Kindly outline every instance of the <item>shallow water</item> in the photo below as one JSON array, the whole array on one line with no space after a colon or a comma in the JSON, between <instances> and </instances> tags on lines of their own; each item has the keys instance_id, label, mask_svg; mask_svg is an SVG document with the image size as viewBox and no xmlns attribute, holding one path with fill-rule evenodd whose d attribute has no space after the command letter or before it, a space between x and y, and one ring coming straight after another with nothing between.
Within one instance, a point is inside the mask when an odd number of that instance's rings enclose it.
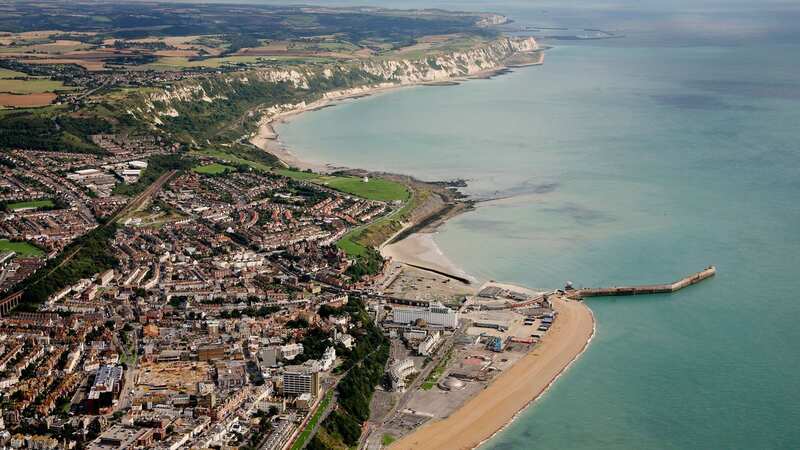
<instances>
[{"instance_id":1,"label":"shallow water","mask_svg":"<svg viewBox=\"0 0 800 450\"><path fill-rule=\"evenodd\" d=\"M645 22L651 27L614 42L557 43L541 67L521 69L492 80L473 81L457 86L402 89L303 115L277 128L282 138L299 156L356 167L410 173L426 179L469 178L469 192L478 197L506 197L448 222L435 238L445 253L474 275L540 287L560 287L569 279L579 286L667 282L715 263L718 276L674 295L590 300L598 321L597 334L589 350L539 402L484 447L492 449L562 448L800 448L800 354L795 345L800 340L797 255L800 248L800 143L800 46L793 28L783 24L790 12L770 18L768 7L761 17L744 8L713 18L731 24L715 35L713 26L673 40L674 46L654 38L672 30L660 19ZM624 10L616 17L612 10L577 9L560 13L568 23L636 23L655 14ZM534 21L538 13L512 1L507 7ZM766 22L771 32L752 36Z\"/></svg>"}]
</instances>

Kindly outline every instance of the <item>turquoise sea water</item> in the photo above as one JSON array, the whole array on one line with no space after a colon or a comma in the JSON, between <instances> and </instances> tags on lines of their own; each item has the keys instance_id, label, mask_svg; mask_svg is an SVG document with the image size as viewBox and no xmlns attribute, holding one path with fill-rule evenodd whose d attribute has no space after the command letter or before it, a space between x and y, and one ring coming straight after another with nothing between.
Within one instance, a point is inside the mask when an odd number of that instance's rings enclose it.
<instances>
[{"instance_id":1,"label":"turquoise sea water","mask_svg":"<svg viewBox=\"0 0 800 450\"><path fill-rule=\"evenodd\" d=\"M549 22L632 30L626 39L600 42L554 42L543 66L523 69L492 80L472 81L458 86L403 89L303 115L278 129L283 140L302 157L350 166L410 173L426 179L469 178L469 192L477 197L506 197L448 222L435 238L445 253L476 276L551 288L570 280L582 286L666 282L715 263L718 277L674 295L593 300L588 303L597 317L597 334L589 349L535 406L483 447L490 449L800 448L800 257L800 39L788 21L796 13L790 2L770 4L757 13L711 3L724 14L706 15L695 1L691 14L680 14L675 4L669 21L650 10L581 7L547 15ZM545 14L539 9L510 1L505 7L533 24Z\"/></svg>"}]
</instances>

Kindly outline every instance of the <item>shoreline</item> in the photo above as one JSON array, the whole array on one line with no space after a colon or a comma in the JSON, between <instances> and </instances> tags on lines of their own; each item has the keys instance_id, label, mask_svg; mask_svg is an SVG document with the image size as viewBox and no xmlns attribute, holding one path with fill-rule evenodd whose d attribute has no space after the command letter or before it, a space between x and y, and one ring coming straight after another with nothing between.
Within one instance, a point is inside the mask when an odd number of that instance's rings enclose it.
<instances>
[{"instance_id":1,"label":"shoreline","mask_svg":"<svg viewBox=\"0 0 800 450\"><path fill-rule=\"evenodd\" d=\"M545 387L537 396L529 401L522 409L518 410L510 420L501 428L497 430L490 436L477 444L474 448L479 447L507 429L524 413L531 407L534 406L535 402L545 395L564 373L585 353L596 334L596 321L592 310L584 304L585 307L591 316L592 328L591 333L583 347L574 357Z\"/></svg>"},{"instance_id":2,"label":"shoreline","mask_svg":"<svg viewBox=\"0 0 800 450\"><path fill-rule=\"evenodd\" d=\"M332 171L354 169L346 166L339 166L324 162L302 159L280 142L280 137L274 125L278 123L285 123L305 112L314 111L333 106L344 101L368 97L395 90L414 87L444 87L453 86L469 80L484 80L508 73L516 69L539 64L529 65L503 65L490 69L484 70L468 75L435 81L421 81L409 83L395 83L387 82L335 91L324 94L322 98L308 104L304 102L292 105L288 105L263 112L257 131L248 138L249 142L264 151L273 154L287 167L293 167L303 170L309 169L320 172L327 173Z\"/></svg>"},{"instance_id":3,"label":"shoreline","mask_svg":"<svg viewBox=\"0 0 800 450\"><path fill-rule=\"evenodd\" d=\"M506 429L556 382L588 348L597 329L593 313L584 302L559 298L554 303L561 319L534 349L501 374L482 391L465 402L447 418L427 423L389 446L393 449L446 448L472 449L480 446ZM339 102L374 95L396 89L419 86L448 86L470 79L485 79L508 72L516 66L505 65L487 71L442 82L425 82L402 84L387 83L333 92L310 104L291 105L286 109L264 114L257 131L248 139L252 144L276 156L284 165L321 172L351 169L320 162L301 159L279 141L279 135L274 128L275 123L284 122L302 113L333 106ZM391 242L395 236L389 238L378 247L382 255L404 265L429 268L437 271L455 274L471 280L479 281L447 257L434 240L434 234L446 221L469 209L461 209L419 229L397 242Z\"/></svg>"},{"instance_id":4,"label":"shoreline","mask_svg":"<svg viewBox=\"0 0 800 450\"><path fill-rule=\"evenodd\" d=\"M549 390L555 383L587 349L597 331L593 313L583 302L558 298L556 302L559 316L551 330L537 347L492 381L487 388L468 400L450 416L444 419L430 422L393 443L389 448L403 450L432 448L469 449L477 448L509 427L523 413Z\"/></svg>"},{"instance_id":5,"label":"shoreline","mask_svg":"<svg viewBox=\"0 0 800 450\"><path fill-rule=\"evenodd\" d=\"M477 278L464 270L450 259L440 248L434 239L434 232L424 231L418 231L398 242L382 246L380 252L382 256L396 262L411 266L422 267L445 273L451 274L477 282Z\"/></svg>"},{"instance_id":6,"label":"shoreline","mask_svg":"<svg viewBox=\"0 0 800 450\"><path fill-rule=\"evenodd\" d=\"M416 86L420 84L405 84L383 83L381 84L330 92L320 99L308 104L304 102L299 104L291 105L287 108L278 110L272 113L266 112L260 121L257 131L249 138L249 142L262 150L275 156L287 167L293 167L303 170L310 169L314 171L325 173L340 169L345 170L349 168L301 158L296 155L286 146L281 143L279 136L274 126L278 123L284 123L303 113L334 106L340 102L374 95L391 90Z\"/></svg>"}]
</instances>

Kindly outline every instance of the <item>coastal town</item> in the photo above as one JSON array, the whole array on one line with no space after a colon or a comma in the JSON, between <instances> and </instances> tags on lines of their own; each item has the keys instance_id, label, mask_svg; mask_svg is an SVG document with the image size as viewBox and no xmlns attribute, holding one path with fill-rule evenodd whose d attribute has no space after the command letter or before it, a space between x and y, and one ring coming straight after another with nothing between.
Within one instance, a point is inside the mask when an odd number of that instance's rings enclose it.
<instances>
[{"instance_id":1,"label":"coastal town","mask_svg":"<svg viewBox=\"0 0 800 450\"><path fill-rule=\"evenodd\" d=\"M518 66L541 63L543 56L533 38L508 38L486 29L506 22L501 15L436 12L411 19L402 11L358 11L378 30L392 20L409 34L356 39L347 24L354 11L254 8L249 11L263 18L301 15L318 24L317 37L295 22L285 24L281 40L260 34L258 23L247 36L215 33L135 39L119 28L87 32L78 27L68 36L49 31L7 33L0 41L8 50L0 60L0 86L31 88L27 91L0 93L0 312L0 448L48 449L238 448L242 449L445 448L425 433L444 425L474 447L536 398L585 346L594 328L590 313L570 292L479 281L442 261L423 257L416 245L443 221L471 207L458 190L464 181L424 182L408 176L306 165L280 146L271 124L282 117L393 87L489 77ZM241 13L219 6L213 23L197 24L199 30L240 21ZM457 418L466 408L496 417L486 428ZM42 2L43 7L64 18L88 13L83 8ZM171 27L180 17L169 7L157 7L159 20ZM528 382L516 387L503 380L517 370L527 371ZM125 10L106 5L102 11L122 21L132 20ZM20 15L38 18L39 7L18 6ZM329 18L344 21L331 37ZM38 93L30 89L46 83L57 88Z\"/></svg>"},{"instance_id":2,"label":"coastal town","mask_svg":"<svg viewBox=\"0 0 800 450\"><path fill-rule=\"evenodd\" d=\"M300 448L320 421L332 413L332 400L344 401L341 385L375 344L387 352L375 381L368 431L360 442L375 448L408 434L429 420L448 416L526 354L543 338L557 318L549 294L489 283L481 289L445 275L386 260L375 275L359 276L352 259L335 245L347 232L396 213L403 203L369 200L321 185L252 169L248 166L220 168L219 162L201 158L188 170L166 172L135 197L114 193L137 183L150 157L170 157L176 149L162 143L101 135L94 138L110 150L107 157L59 153L13 151L2 155L5 211L1 225L4 241L17 246L2 253L3 305L0 315L0 362L3 410L0 443L13 448L202 448L215 447ZM112 262L94 261L99 271L52 291L36 310L14 308L23 300L14 287L50 269L48 263L87 234L107 229L113 231L106 250Z\"/></svg>"}]
</instances>

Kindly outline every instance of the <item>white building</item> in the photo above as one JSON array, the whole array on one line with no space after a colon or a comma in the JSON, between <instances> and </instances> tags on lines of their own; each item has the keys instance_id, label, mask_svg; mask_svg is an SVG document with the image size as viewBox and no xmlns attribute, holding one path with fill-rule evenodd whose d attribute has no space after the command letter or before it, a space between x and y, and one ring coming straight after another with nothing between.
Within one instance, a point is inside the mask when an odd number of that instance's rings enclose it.
<instances>
[{"instance_id":1,"label":"white building","mask_svg":"<svg viewBox=\"0 0 800 450\"><path fill-rule=\"evenodd\" d=\"M405 380L408 376L417 371L412 359L408 358L392 364L389 369L389 374L393 390L401 392L405 389Z\"/></svg>"},{"instance_id":2,"label":"white building","mask_svg":"<svg viewBox=\"0 0 800 450\"><path fill-rule=\"evenodd\" d=\"M114 276L115 274L114 269L108 269L100 274L97 281L99 285L104 287L108 285L112 280L113 282Z\"/></svg>"},{"instance_id":3,"label":"white building","mask_svg":"<svg viewBox=\"0 0 800 450\"><path fill-rule=\"evenodd\" d=\"M429 307L425 308L409 307L398 307L393 310L393 322L404 325L410 325L421 319L425 321L427 324L441 327L454 329L458 327L459 316L458 312L446 307L440 303L432 303Z\"/></svg>"},{"instance_id":4,"label":"white building","mask_svg":"<svg viewBox=\"0 0 800 450\"><path fill-rule=\"evenodd\" d=\"M354 345L354 340L352 336L348 334L340 334L339 336L338 334L336 340L348 349L352 349Z\"/></svg>"},{"instance_id":5,"label":"white building","mask_svg":"<svg viewBox=\"0 0 800 450\"><path fill-rule=\"evenodd\" d=\"M291 361L297 356L303 353L304 349L302 343L297 343L293 344L290 344L280 347L281 356L284 360Z\"/></svg>"},{"instance_id":6,"label":"white building","mask_svg":"<svg viewBox=\"0 0 800 450\"><path fill-rule=\"evenodd\" d=\"M435 331L435 332L428 335L418 346L417 351L419 355L424 356L429 356L437 346L440 340L440 335L439 331Z\"/></svg>"},{"instance_id":7,"label":"white building","mask_svg":"<svg viewBox=\"0 0 800 450\"><path fill-rule=\"evenodd\" d=\"M326 371L330 370L335 362L336 358L335 348L332 346L327 347L320 360L321 370Z\"/></svg>"}]
</instances>

